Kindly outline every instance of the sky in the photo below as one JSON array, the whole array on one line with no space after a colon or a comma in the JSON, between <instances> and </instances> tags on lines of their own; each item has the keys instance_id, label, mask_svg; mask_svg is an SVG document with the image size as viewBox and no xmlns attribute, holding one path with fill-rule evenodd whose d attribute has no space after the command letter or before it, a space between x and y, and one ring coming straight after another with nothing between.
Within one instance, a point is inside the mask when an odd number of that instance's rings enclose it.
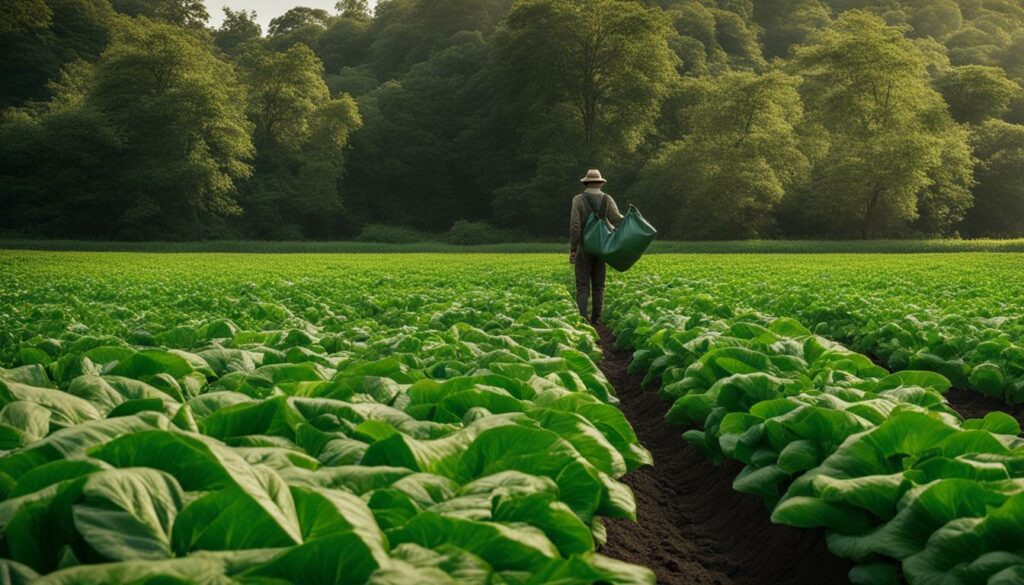
<instances>
[{"instance_id":1,"label":"sky","mask_svg":"<svg viewBox=\"0 0 1024 585\"><path fill-rule=\"evenodd\" d=\"M223 18L222 6L227 6L235 10L255 10L257 14L257 19L262 27L265 35L269 23L272 18L279 16L294 6L306 6L314 8L323 8L333 13L336 0L307 0L303 2L297 2L277 0L203 0L211 17L210 24L216 28L221 25ZM371 6L375 3L371 1Z\"/></svg>"}]
</instances>

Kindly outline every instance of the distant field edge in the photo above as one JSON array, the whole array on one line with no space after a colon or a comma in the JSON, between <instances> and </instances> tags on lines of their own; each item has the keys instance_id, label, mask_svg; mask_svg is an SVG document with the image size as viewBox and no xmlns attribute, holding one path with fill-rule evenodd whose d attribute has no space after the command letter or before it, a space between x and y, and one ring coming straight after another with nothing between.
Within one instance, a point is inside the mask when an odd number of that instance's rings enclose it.
<instances>
[{"instance_id":1,"label":"distant field edge","mask_svg":"<svg viewBox=\"0 0 1024 585\"><path fill-rule=\"evenodd\" d=\"M33 250L50 251L184 253L485 253L561 253L566 251L568 244L547 242L490 244L468 246L434 242L407 244L392 244L342 241L330 242L286 241L230 241L224 240L193 242L114 242L63 240L0 239L0 250ZM670 241L655 241L649 253L733 254L756 253L939 253L980 252L1015 253L1024 252L1024 239L1006 240L871 240L849 241L781 240L694 242Z\"/></svg>"}]
</instances>

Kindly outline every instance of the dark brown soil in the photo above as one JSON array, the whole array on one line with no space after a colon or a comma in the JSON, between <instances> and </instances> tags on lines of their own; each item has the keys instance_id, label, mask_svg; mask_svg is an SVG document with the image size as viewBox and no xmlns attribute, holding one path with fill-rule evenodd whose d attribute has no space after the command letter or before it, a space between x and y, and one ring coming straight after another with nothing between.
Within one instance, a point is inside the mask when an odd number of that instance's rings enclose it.
<instances>
[{"instance_id":1,"label":"dark brown soil","mask_svg":"<svg viewBox=\"0 0 1024 585\"><path fill-rule=\"evenodd\" d=\"M642 442L654 455L655 466L642 468L625 476L622 480L634 490L638 509L638 521L607 520L608 540L601 552L607 556L652 568L659 584L775 585L811 585L848 583L847 573L852 564L828 553L823 531L797 529L770 523L770 512L760 499L733 491L731 484L740 467L735 463L717 467L681 438L682 428L668 425L663 418L669 404L660 400L655 391L641 388L641 377L626 373L631 353L613 350L613 337L606 327L598 326L605 357L599 366L619 393L620 405Z\"/></svg>"},{"instance_id":2,"label":"dark brown soil","mask_svg":"<svg viewBox=\"0 0 1024 585\"><path fill-rule=\"evenodd\" d=\"M1013 416L1024 428L1024 404L1009 405L1001 399L985 395L978 391L952 388L944 394L950 405L954 409L964 418L983 418L987 413L997 410L1002 411ZM888 365L878 356L869 354L868 356L876 365L888 369Z\"/></svg>"},{"instance_id":3,"label":"dark brown soil","mask_svg":"<svg viewBox=\"0 0 1024 585\"><path fill-rule=\"evenodd\" d=\"M983 418L987 413L998 410L1012 416L1024 427L1024 404L1009 405L1004 401L994 397L988 396L977 391L954 388L949 390L945 395L951 406L964 418Z\"/></svg>"}]
</instances>

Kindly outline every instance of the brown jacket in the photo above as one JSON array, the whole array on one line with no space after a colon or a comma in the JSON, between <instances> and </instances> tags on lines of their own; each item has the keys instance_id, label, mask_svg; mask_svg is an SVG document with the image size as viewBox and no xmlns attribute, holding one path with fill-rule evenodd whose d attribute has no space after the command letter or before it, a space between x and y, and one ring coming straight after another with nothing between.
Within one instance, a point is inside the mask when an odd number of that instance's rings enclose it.
<instances>
[{"instance_id":1,"label":"brown jacket","mask_svg":"<svg viewBox=\"0 0 1024 585\"><path fill-rule=\"evenodd\" d=\"M581 239L582 231L587 219L592 211L584 197L590 197L599 212L603 213L612 226L617 227L622 221L624 216L620 212L613 198L602 191L594 189L588 189L583 193L575 196L572 202L572 207L570 219L570 250L575 252L579 246Z\"/></svg>"}]
</instances>

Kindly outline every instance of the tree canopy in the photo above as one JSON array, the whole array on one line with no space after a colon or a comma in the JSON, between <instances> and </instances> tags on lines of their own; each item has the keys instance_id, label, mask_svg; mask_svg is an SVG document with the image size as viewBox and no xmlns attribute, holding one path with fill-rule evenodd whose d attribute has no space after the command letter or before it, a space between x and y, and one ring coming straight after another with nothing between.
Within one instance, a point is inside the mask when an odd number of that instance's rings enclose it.
<instances>
[{"instance_id":1,"label":"tree canopy","mask_svg":"<svg viewBox=\"0 0 1024 585\"><path fill-rule=\"evenodd\" d=\"M695 239L802 237L1024 236L1024 154L1024 7L1016 0L383 0L340 0L332 11L296 5L261 30L255 11L224 9L223 24L214 30L201 0L10 0L0 12L0 234L52 237L160 239L225 238L351 239L382 224L437 234L468 224L477 232L548 238L563 237L570 202L586 169L600 167L622 208L632 201L669 237Z\"/></svg>"}]
</instances>

